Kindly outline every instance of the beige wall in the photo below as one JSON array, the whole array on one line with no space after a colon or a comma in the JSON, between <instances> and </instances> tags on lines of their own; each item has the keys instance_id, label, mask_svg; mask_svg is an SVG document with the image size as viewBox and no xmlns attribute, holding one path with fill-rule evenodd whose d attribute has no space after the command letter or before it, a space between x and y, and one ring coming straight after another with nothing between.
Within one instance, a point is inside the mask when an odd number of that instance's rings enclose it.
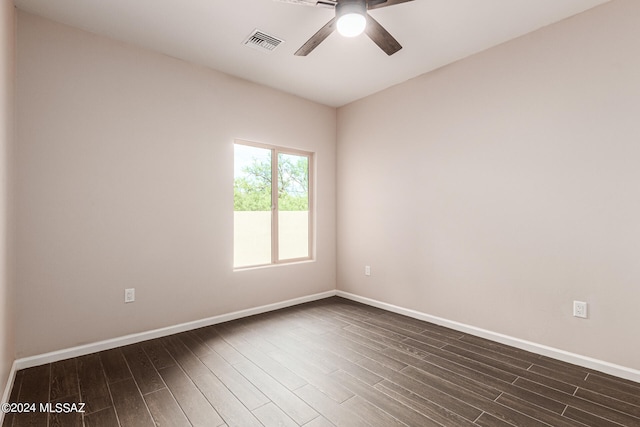
<instances>
[{"instance_id":1,"label":"beige wall","mask_svg":"<svg viewBox=\"0 0 640 427\"><path fill-rule=\"evenodd\" d=\"M640 60L640 1L618 0L338 109L338 289L373 299L640 370L640 342L637 338L640 294ZM572 300L588 301L591 315L587 321L572 317ZM364 277L364 265L372 267L372 276Z\"/></svg>"},{"instance_id":2,"label":"beige wall","mask_svg":"<svg viewBox=\"0 0 640 427\"><path fill-rule=\"evenodd\" d=\"M10 158L14 135L14 91L15 69L15 10L11 1L3 0L0 9L0 136L0 400L15 356L13 312L12 272L10 258L11 219L10 208Z\"/></svg>"},{"instance_id":3,"label":"beige wall","mask_svg":"<svg viewBox=\"0 0 640 427\"><path fill-rule=\"evenodd\" d=\"M17 276L18 283L17 354L22 357L180 323L335 289L335 110L216 72L77 30L20 12L18 18L18 77ZM233 272L233 138L298 148L316 153L317 262ZM137 302L124 305L123 289L135 286Z\"/></svg>"}]
</instances>

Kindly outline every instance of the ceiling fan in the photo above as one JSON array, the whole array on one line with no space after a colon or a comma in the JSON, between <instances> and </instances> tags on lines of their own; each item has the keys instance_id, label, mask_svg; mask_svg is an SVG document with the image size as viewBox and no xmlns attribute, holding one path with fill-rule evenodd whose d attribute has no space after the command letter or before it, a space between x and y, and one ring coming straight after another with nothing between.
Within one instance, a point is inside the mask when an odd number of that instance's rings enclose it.
<instances>
[{"instance_id":1,"label":"ceiling fan","mask_svg":"<svg viewBox=\"0 0 640 427\"><path fill-rule=\"evenodd\" d=\"M335 17L321 28L304 44L295 52L295 56L306 56L311 52L335 30L347 37L353 37L365 32L369 38L389 56L399 51L402 47L392 35L366 12L370 10L390 6L413 0L280 0L291 3L333 8L335 9Z\"/></svg>"}]
</instances>

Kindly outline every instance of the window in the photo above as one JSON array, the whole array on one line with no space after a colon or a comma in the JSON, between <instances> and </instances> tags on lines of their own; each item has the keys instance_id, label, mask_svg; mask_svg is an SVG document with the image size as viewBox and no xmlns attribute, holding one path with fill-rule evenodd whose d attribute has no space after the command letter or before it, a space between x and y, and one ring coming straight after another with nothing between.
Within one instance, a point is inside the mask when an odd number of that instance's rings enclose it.
<instances>
[{"instance_id":1,"label":"window","mask_svg":"<svg viewBox=\"0 0 640 427\"><path fill-rule=\"evenodd\" d=\"M312 224L311 193L312 189L311 170L313 157L312 153L254 143L236 141L234 145L234 268L243 268L311 259L312 249Z\"/></svg>"}]
</instances>

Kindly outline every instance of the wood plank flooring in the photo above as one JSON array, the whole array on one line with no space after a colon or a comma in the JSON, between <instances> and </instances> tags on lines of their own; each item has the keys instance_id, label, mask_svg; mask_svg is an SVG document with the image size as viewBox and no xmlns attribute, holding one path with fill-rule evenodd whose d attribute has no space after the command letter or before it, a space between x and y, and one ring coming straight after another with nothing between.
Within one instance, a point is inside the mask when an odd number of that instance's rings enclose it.
<instances>
[{"instance_id":1,"label":"wood plank flooring","mask_svg":"<svg viewBox=\"0 0 640 427\"><path fill-rule=\"evenodd\" d=\"M2 427L35 426L230 426L296 426L315 427L338 426L557 426L640 426L640 384L565 363L445 328L336 297L107 351L18 371L11 395L11 402L52 403L85 403L85 413L37 412L24 414L7 414Z\"/></svg>"}]
</instances>

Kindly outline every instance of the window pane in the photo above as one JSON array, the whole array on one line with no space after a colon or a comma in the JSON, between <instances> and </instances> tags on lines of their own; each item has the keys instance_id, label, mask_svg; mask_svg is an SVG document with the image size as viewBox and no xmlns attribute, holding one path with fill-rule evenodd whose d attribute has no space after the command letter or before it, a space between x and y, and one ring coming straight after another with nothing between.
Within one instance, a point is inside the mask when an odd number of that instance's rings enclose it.
<instances>
[{"instance_id":1,"label":"window pane","mask_svg":"<svg viewBox=\"0 0 640 427\"><path fill-rule=\"evenodd\" d=\"M278 153L278 242L279 260L302 258L307 258L309 253L309 160L306 156Z\"/></svg>"},{"instance_id":2,"label":"window pane","mask_svg":"<svg viewBox=\"0 0 640 427\"><path fill-rule=\"evenodd\" d=\"M238 144L234 144L234 268L267 264L271 264L271 231L272 227L271 192L271 150Z\"/></svg>"}]
</instances>

